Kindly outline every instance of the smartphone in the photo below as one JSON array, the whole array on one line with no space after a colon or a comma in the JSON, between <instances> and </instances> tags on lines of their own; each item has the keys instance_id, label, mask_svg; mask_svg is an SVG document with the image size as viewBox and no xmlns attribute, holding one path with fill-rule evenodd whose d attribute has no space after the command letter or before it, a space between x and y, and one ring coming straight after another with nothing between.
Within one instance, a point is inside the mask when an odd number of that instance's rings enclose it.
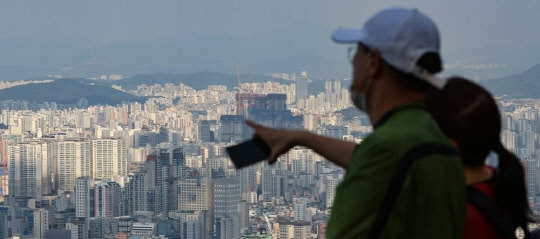
<instances>
[{"instance_id":1,"label":"smartphone","mask_svg":"<svg viewBox=\"0 0 540 239\"><path fill-rule=\"evenodd\" d=\"M270 152L270 148L262 139L256 138L252 139L244 142L231 147L227 147L226 150L236 168L238 169L246 167L261 161L267 160L269 156Z\"/></svg>"}]
</instances>

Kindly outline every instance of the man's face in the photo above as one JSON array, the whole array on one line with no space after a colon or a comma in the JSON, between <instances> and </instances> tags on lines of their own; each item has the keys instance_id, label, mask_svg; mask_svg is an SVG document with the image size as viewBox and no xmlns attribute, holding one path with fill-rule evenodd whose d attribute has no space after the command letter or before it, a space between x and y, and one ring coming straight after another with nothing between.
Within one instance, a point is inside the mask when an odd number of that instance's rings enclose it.
<instances>
[{"instance_id":1,"label":"man's face","mask_svg":"<svg viewBox=\"0 0 540 239\"><path fill-rule=\"evenodd\" d=\"M366 84L369 78L369 71L368 73L369 65L369 61L371 56L370 54L370 50L363 45L364 44L359 43L357 47L356 53L352 59L351 63L353 67L353 79L351 87L351 90L358 92L363 92Z\"/></svg>"}]
</instances>

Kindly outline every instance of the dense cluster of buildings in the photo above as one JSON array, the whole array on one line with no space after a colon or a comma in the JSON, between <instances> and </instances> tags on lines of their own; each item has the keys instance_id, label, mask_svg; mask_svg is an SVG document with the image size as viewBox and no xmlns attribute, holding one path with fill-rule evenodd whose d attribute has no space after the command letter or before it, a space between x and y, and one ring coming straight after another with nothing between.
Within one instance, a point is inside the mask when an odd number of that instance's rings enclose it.
<instances>
[{"instance_id":1,"label":"dense cluster of buildings","mask_svg":"<svg viewBox=\"0 0 540 239\"><path fill-rule=\"evenodd\" d=\"M539 193L540 177L537 177L537 173L540 166L540 115L539 111L540 107L540 100L532 99L517 99L509 100L501 99L499 101L502 114L502 128L501 141L506 148L516 154L523 164L525 171L529 202L535 211L540 211L540 197Z\"/></svg>"},{"instance_id":2,"label":"dense cluster of buildings","mask_svg":"<svg viewBox=\"0 0 540 239\"><path fill-rule=\"evenodd\" d=\"M348 91L341 88L341 81L328 80L325 91L313 96L308 94L308 77L305 71L288 84L272 82L242 84L240 89L229 89L221 85L214 85L202 90L196 90L184 84L142 85L129 93L150 97L145 103L126 103L114 106L88 106L88 101L82 97L75 108L60 108L53 102L38 103L21 101L0 102L1 112L0 117L2 160L0 166L0 186L3 204L0 208L0 237L45 238L217 238L323 238L326 224L337 184L343 175L344 171L305 148L296 148L284 156L274 165L262 163L240 170L234 169L225 151L226 147L250 138L253 132L243 121L250 119L269 126L293 129L307 129L334 137L358 141L363 133L370 132L367 125L362 126L358 117L348 121L335 111L350 107Z\"/></svg>"},{"instance_id":3,"label":"dense cluster of buildings","mask_svg":"<svg viewBox=\"0 0 540 239\"><path fill-rule=\"evenodd\" d=\"M348 91L341 86L348 81L327 80L323 91L316 94L307 94L310 81L305 72L299 75L279 74L281 78L290 80L290 85L271 82L242 84L240 89L229 89L222 85L212 85L202 90L196 90L184 84L142 85L129 93L150 97L145 103L126 103L114 106L88 106L86 99L80 99L79 107L59 110L54 102L34 104L35 108L28 107L31 102L16 101L0 102L1 157L0 166L0 193L4 201L0 209L0 238L20 237L25 238L180 238L184 239L199 238L324 238L327 223L331 210L336 187L344 175L344 171L306 148L297 147L281 157L276 164L261 163L237 171L228 158L224 148L250 138L253 132L243 121L249 119L268 126L293 129L304 129L332 137L358 142L372 130L365 116L345 110L351 106ZM530 203L535 206L540 200L537 196L538 149L540 144L538 113L540 102L532 100L501 100L504 130L501 141L522 159L527 170Z\"/></svg>"}]
</instances>

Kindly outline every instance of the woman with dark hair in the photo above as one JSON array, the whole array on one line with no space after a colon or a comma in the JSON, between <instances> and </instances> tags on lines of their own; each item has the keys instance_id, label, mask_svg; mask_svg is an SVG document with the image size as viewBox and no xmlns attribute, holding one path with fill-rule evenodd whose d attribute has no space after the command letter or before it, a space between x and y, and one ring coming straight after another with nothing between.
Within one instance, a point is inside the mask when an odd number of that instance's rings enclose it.
<instances>
[{"instance_id":1,"label":"woman with dark hair","mask_svg":"<svg viewBox=\"0 0 540 239\"><path fill-rule=\"evenodd\" d=\"M490 199L505 218L505 223L512 233L520 226L528 236L527 225L529 220L530 211L526 196L526 191L523 168L518 158L502 146L500 141L501 125L501 117L496 103L491 94L482 87L466 79L455 77L448 80L444 88L440 91L430 92L427 96L426 107L431 113L443 131L452 141L458 150L464 164L466 183L469 189L480 191ZM510 238L509 233L503 233L489 217L477 207L472 204L469 195L464 232L464 238ZM499 156L497 170L486 165L486 158L492 150Z\"/></svg>"}]
</instances>

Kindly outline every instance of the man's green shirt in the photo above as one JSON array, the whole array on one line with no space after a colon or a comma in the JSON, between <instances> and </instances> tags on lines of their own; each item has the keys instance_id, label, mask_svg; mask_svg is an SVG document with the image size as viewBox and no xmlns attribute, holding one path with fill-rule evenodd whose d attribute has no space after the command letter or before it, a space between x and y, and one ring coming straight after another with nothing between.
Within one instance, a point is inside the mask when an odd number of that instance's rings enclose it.
<instances>
[{"instance_id":1,"label":"man's green shirt","mask_svg":"<svg viewBox=\"0 0 540 239\"><path fill-rule=\"evenodd\" d=\"M331 211L331 216L327 229L327 238L332 239L359 238L366 238L370 231L398 163L402 158L412 147L425 143L439 143L451 146L450 142L420 102L401 106L397 108L383 118L372 134L367 137L362 143L358 145L350 161L346 175L338 187ZM418 159L410 169L380 238L461 238L465 215L465 186L463 168L460 159L456 156L447 156L434 154Z\"/></svg>"}]
</instances>

